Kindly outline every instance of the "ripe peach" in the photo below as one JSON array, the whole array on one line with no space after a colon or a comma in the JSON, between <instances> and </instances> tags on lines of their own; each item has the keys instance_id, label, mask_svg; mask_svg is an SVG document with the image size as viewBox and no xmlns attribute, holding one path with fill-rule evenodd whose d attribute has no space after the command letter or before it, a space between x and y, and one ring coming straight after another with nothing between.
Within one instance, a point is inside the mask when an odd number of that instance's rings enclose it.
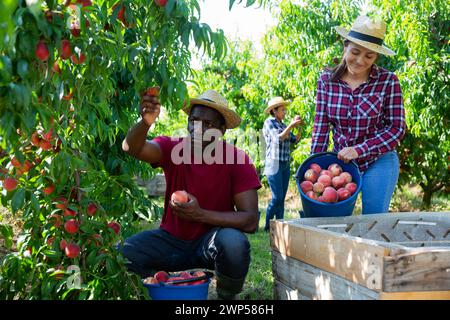
<instances>
[{"instance_id":1,"label":"ripe peach","mask_svg":"<svg viewBox=\"0 0 450 320\"><path fill-rule=\"evenodd\" d=\"M160 7L162 7L166 6L167 2L167 0L154 0L155 4Z\"/></svg>"},{"instance_id":2,"label":"ripe peach","mask_svg":"<svg viewBox=\"0 0 450 320\"><path fill-rule=\"evenodd\" d=\"M49 129L49 131L43 134L42 137L44 140L49 141L52 139L53 131L52 129Z\"/></svg>"},{"instance_id":3,"label":"ripe peach","mask_svg":"<svg viewBox=\"0 0 450 320\"><path fill-rule=\"evenodd\" d=\"M309 191L313 190L313 183L310 181L303 181L302 183L301 181L300 187L302 191L306 194Z\"/></svg>"},{"instance_id":4,"label":"ripe peach","mask_svg":"<svg viewBox=\"0 0 450 320\"><path fill-rule=\"evenodd\" d=\"M352 177L350 173L346 172L342 172L340 175L340 177L342 177L345 181L346 184L352 182Z\"/></svg>"},{"instance_id":5,"label":"ripe peach","mask_svg":"<svg viewBox=\"0 0 450 320\"><path fill-rule=\"evenodd\" d=\"M315 192L314 194L314 191L309 191L306 193L306 197L307 196L312 199L314 200L318 200L318 198Z\"/></svg>"},{"instance_id":6,"label":"ripe peach","mask_svg":"<svg viewBox=\"0 0 450 320\"><path fill-rule=\"evenodd\" d=\"M352 182L351 182L347 184L346 183L345 188L350 191L352 195L356 192L357 188L357 187L356 183Z\"/></svg>"},{"instance_id":7,"label":"ripe peach","mask_svg":"<svg viewBox=\"0 0 450 320\"><path fill-rule=\"evenodd\" d=\"M45 61L48 59L49 55L49 51L45 42L41 40L41 42L40 40L36 46L35 53L35 54L41 61Z\"/></svg>"},{"instance_id":8,"label":"ripe peach","mask_svg":"<svg viewBox=\"0 0 450 320\"><path fill-rule=\"evenodd\" d=\"M40 146L40 144L41 138L40 138L38 133L36 132L34 132L31 136L31 143L35 146Z\"/></svg>"},{"instance_id":9,"label":"ripe peach","mask_svg":"<svg viewBox=\"0 0 450 320\"><path fill-rule=\"evenodd\" d=\"M55 189L55 185L52 184L48 186L43 189L43 193L47 195L49 195L53 193Z\"/></svg>"},{"instance_id":10,"label":"ripe peach","mask_svg":"<svg viewBox=\"0 0 450 320\"><path fill-rule=\"evenodd\" d=\"M188 195L186 191L182 190L183 191L176 191L172 194L171 199L171 201L176 202L184 203L188 202Z\"/></svg>"},{"instance_id":11,"label":"ripe peach","mask_svg":"<svg viewBox=\"0 0 450 320\"><path fill-rule=\"evenodd\" d=\"M326 175L330 177L331 178L333 178L333 174L328 170L324 169L320 172L319 176Z\"/></svg>"},{"instance_id":12,"label":"ripe peach","mask_svg":"<svg viewBox=\"0 0 450 320\"><path fill-rule=\"evenodd\" d=\"M349 190L343 187L337 190L338 197L338 201L342 201L349 198L352 195Z\"/></svg>"},{"instance_id":13,"label":"ripe peach","mask_svg":"<svg viewBox=\"0 0 450 320\"><path fill-rule=\"evenodd\" d=\"M320 176L319 175L318 182L319 182L325 187L331 186L332 180L333 179L329 176L325 174Z\"/></svg>"},{"instance_id":14,"label":"ripe peach","mask_svg":"<svg viewBox=\"0 0 450 320\"><path fill-rule=\"evenodd\" d=\"M67 205L67 199L63 197L58 197L60 198L56 198L55 201L56 202L55 207L59 209L65 210Z\"/></svg>"},{"instance_id":15,"label":"ripe peach","mask_svg":"<svg viewBox=\"0 0 450 320\"><path fill-rule=\"evenodd\" d=\"M97 206L94 203L91 203L88 205L87 212L89 216L94 216L97 210Z\"/></svg>"},{"instance_id":16,"label":"ripe peach","mask_svg":"<svg viewBox=\"0 0 450 320\"><path fill-rule=\"evenodd\" d=\"M307 169L304 175L304 179L313 183L315 183L317 180L319 176L317 172L312 169Z\"/></svg>"},{"instance_id":17,"label":"ripe peach","mask_svg":"<svg viewBox=\"0 0 450 320\"><path fill-rule=\"evenodd\" d=\"M77 214L77 212L69 208L67 208L64 210L64 214L62 215L67 216L71 216L75 217Z\"/></svg>"},{"instance_id":18,"label":"ripe peach","mask_svg":"<svg viewBox=\"0 0 450 320\"><path fill-rule=\"evenodd\" d=\"M53 63L52 70L55 74L56 73L61 74L61 70L59 65L57 61L56 61Z\"/></svg>"},{"instance_id":19,"label":"ripe peach","mask_svg":"<svg viewBox=\"0 0 450 320\"><path fill-rule=\"evenodd\" d=\"M21 168L23 172L27 172L31 170L33 168L33 164L28 160L25 160L25 161L22 167Z\"/></svg>"},{"instance_id":20,"label":"ripe peach","mask_svg":"<svg viewBox=\"0 0 450 320\"><path fill-rule=\"evenodd\" d=\"M70 234L72 234L76 233L79 229L79 225L78 221L74 219L69 219L71 220L66 221L64 225L65 230Z\"/></svg>"},{"instance_id":21,"label":"ripe peach","mask_svg":"<svg viewBox=\"0 0 450 320\"><path fill-rule=\"evenodd\" d=\"M345 180L340 176L336 176L332 178L332 185L336 190L345 186Z\"/></svg>"},{"instance_id":22,"label":"ripe peach","mask_svg":"<svg viewBox=\"0 0 450 320\"><path fill-rule=\"evenodd\" d=\"M327 203L333 203L338 201L338 195L336 190L332 187L326 187L323 192L322 196Z\"/></svg>"},{"instance_id":23,"label":"ripe peach","mask_svg":"<svg viewBox=\"0 0 450 320\"><path fill-rule=\"evenodd\" d=\"M322 170L320 166L321 165L319 165L315 163L311 164L309 168L312 169L319 174L320 174L321 170Z\"/></svg>"},{"instance_id":24,"label":"ripe peach","mask_svg":"<svg viewBox=\"0 0 450 320\"><path fill-rule=\"evenodd\" d=\"M155 279L160 282L167 282L169 278L169 276L167 272L163 271L159 271L155 273L154 276Z\"/></svg>"},{"instance_id":25,"label":"ripe peach","mask_svg":"<svg viewBox=\"0 0 450 320\"><path fill-rule=\"evenodd\" d=\"M151 87L147 89L144 94L150 96L158 97L159 96L159 92L160 88L158 87Z\"/></svg>"},{"instance_id":26,"label":"ripe peach","mask_svg":"<svg viewBox=\"0 0 450 320\"><path fill-rule=\"evenodd\" d=\"M189 272L183 271L181 273L180 271L179 277L183 278L184 279L189 279L193 277L188 273Z\"/></svg>"},{"instance_id":27,"label":"ripe peach","mask_svg":"<svg viewBox=\"0 0 450 320\"><path fill-rule=\"evenodd\" d=\"M113 229L113 231L117 234L119 234L121 228L119 223L112 221L114 222L109 222L108 225L109 228Z\"/></svg>"},{"instance_id":28,"label":"ripe peach","mask_svg":"<svg viewBox=\"0 0 450 320\"><path fill-rule=\"evenodd\" d=\"M70 258L76 258L80 253L80 247L75 243L72 242L66 246L65 251L66 256L67 256Z\"/></svg>"},{"instance_id":29,"label":"ripe peach","mask_svg":"<svg viewBox=\"0 0 450 320\"><path fill-rule=\"evenodd\" d=\"M343 170L341 166L336 163L332 163L334 164L329 165L328 169L332 174L334 176L339 176L342 172Z\"/></svg>"},{"instance_id":30,"label":"ripe peach","mask_svg":"<svg viewBox=\"0 0 450 320\"><path fill-rule=\"evenodd\" d=\"M69 40L65 39L64 38L61 42L61 58L64 59L69 59L72 54L71 45Z\"/></svg>"},{"instance_id":31,"label":"ripe peach","mask_svg":"<svg viewBox=\"0 0 450 320\"><path fill-rule=\"evenodd\" d=\"M3 185L4 189L8 191L12 191L16 189L18 184L17 180L13 178L9 177L4 180Z\"/></svg>"},{"instance_id":32,"label":"ripe peach","mask_svg":"<svg viewBox=\"0 0 450 320\"><path fill-rule=\"evenodd\" d=\"M146 284L159 284L159 281L153 277L147 277L143 282Z\"/></svg>"},{"instance_id":33,"label":"ripe peach","mask_svg":"<svg viewBox=\"0 0 450 320\"><path fill-rule=\"evenodd\" d=\"M316 182L313 186L313 191L316 193L322 194L324 190L325 186L320 182Z\"/></svg>"},{"instance_id":34,"label":"ripe peach","mask_svg":"<svg viewBox=\"0 0 450 320\"><path fill-rule=\"evenodd\" d=\"M72 54L70 58L73 63L76 64L83 64L85 60L85 55L82 53L80 53L79 58L76 54Z\"/></svg>"},{"instance_id":35,"label":"ripe peach","mask_svg":"<svg viewBox=\"0 0 450 320\"><path fill-rule=\"evenodd\" d=\"M50 142L45 140L41 140L39 144L40 148L44 150L48 150L52 149L52 146Z\"/></svg>"},{"instance_id":36,"label":"ripe peach","mask_svg":"<svg viewBox=\"0 0 450 320\"><path fill-rule=\"evenodd\" d=\"M205 272L201 271L196 271L192 273L192 276L195 277L201 277L206 275Z\"/></svg>"},{"instance_id":37,"label":"ripe peach","mask_svg":"<svg viewBox=\"0 0 450 320\"><path fill-rule=\"evenodd\" d=\"M323 196L322 194L321 196L319 196L316 200L315 198L316 201L325 203L326 202L324 197Z\"/></svg>"},{"instance_id":38,"label":"ripe peach","mask_svg":"<svg viewBox=\"0 0 450 320\"><path fill-rule=\"evenodd\" d=\"M22 165L19 160L15 157L14 157L11 159L11 163L14 167L19 168L22 166Z\"/></svg>"},{"instance_id":39,"label":"ripe peach","mask_svg":"<svg viewBox=\"0 0 450 320\"><path fill-rule=\"evenodd\" d=\"M61 250L65 250L65 249L67 246L67 241L65 239L61 239L59 245L59 246Z\"/></svg>"}]
</instances>

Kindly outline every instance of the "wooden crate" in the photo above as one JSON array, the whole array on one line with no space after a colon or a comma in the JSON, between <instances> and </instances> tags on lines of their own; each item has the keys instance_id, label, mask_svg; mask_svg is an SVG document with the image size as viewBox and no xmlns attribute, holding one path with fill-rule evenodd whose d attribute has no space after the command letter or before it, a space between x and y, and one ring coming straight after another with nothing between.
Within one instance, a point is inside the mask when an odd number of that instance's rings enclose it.
<instances>
[{"instance_id":1,"label":"wooden crate","mask_svg":"<svg viewBox=\"0 0 450 320\"><path fill-rule=\"evenodd\" d=\"M450 212L426 213L398 213L358 216L323 218L306 218L287 221L280 220L271 222L272 267L274 278L274 295L276 299L450 299Z\"/></svg>"}]
</instances>

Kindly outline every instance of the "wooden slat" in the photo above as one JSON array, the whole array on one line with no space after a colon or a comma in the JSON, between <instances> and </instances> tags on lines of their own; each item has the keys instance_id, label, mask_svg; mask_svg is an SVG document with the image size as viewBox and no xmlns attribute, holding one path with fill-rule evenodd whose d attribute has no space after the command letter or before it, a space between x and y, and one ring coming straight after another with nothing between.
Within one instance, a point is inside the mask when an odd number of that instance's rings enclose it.
<instances>
[{"instance_id":1,"label":"wooden slat","mask_svg":"<svg viewBox=\"0 0 450 320\"><path fill-rule=\"evenodd\" d=\"M316 300L373 300L378 299L379 293L328 272L322 270L298 260L282 255L276 251L272 251L272 266L275 279L285 284L289 287L297 290L295 294L307 297Z\"/></svg>"},{"instance_id":2,"label":"wooden slat","mask_svg":"<svg viewBox=\"0 0 450 320\"><path fill-rule=\"evenodd\" d=\"M431 241L439 240L442 241L450 240L450 212L414 212L412 213L396 213L339 217L317 218L298 219L300 224L321 228L328 225L335 225L335 227L325 227L325 229L358 237L384 242ZM340 228L337 225L346 226Z\"/></svg>"},{"instance_id":3,"label":"wooden slat","mask_svg":"<svg viewBox=\"0 0 450 320\"><path fill-rule=\"evenodd\" d=\"M270 226L271 228L271 245L273 249L283 254L314 266L321 269L335 274L358 284L374 290L381 290L382 285L383 263L383 257L389 254L390 249L382 246L374 241L357 238L346 235L319 229L299 224L295 225L287 221L272 221Z\"/></svg>"},{"instance_id":4,"label":"wooden slat","mask_svg":"<svg viewBox=\"0 0 450 320\"><path fill-rule=\"evenodd\" d=\"M311 299L305 296L304 296L296 289L291 288L283 283L277 280L274 280L274 294L275 300L311 300Z\"/></svg>"},{"instance_id":5,"label":"wooden slat","mask_svg":"<svg viewBox=\"0 0 450 320\"><path fill-rule=\"evenodd\" d=\"M450 300L450 291L421 291L419 292L380 292L380 300Z\"/></svg>"},{"instance_id":6,"label":"wooden slat","mask_svg":"<svg viewBox=\"0 0 450 320\"><path fill-rule=\"evenodd\" d=\"M428 248L419 248L415 249L411 249L406 252L395 254L392 251L392 257L386 257L384 265L384 274L383 291L388 292L411 291L445 291L450 290L450 248L435 248L431 250Z\"/></svg>"},{"instance_id":7,"label":"wooden slat","mask_svg":"<svg viewBox=\"0 0 450 320\"><path fill-rule=\"evenodd\" d=\"M430 250L431 248L429 247L446 247L450 248L450 240L448 241L441 241L437 240L439 241L412 241L396 242L394 243L401 245L409 247L426 247Z\"/></svg>"}]
</instances>

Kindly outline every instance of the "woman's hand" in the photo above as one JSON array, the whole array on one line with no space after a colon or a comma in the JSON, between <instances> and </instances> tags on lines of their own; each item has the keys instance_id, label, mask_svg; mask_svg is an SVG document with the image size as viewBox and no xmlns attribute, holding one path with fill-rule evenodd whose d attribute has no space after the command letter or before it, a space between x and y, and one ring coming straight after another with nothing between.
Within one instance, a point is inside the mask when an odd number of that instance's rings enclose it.
<instances>
[{"instance_id":1,"label":"woman's hand","mask_svg":"<svg viewBox=\"0 0 450 320\"><path fill-rule=\"evenodd\" d=\"M289 126L293 128L295 127L295 128L300 126L300 125L304 124L304 122L299 115L296 115L289 125Z\"/></svg>"},{"instance_id":2,"label":"woman's hand","mask_svg":"<svg viewBox=\"0 0 450 320\"><path fill-rule=\"evenodd\" d=\"M355 148L351 147L346 147L344 148L338 152L338 158L346 163L350 162L350 161L358 158L358 154Z\"/></svg>"}]
</instances>

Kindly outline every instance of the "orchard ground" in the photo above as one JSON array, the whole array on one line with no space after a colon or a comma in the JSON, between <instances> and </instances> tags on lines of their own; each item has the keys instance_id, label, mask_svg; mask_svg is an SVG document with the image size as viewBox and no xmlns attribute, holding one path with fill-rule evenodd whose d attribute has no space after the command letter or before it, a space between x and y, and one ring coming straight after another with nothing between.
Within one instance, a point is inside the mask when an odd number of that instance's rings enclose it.
<instances>
[{"instance_id":1,"label":"orchard ground","mask_svg":"<svg viewBox=\"0 0 450 320\"><path fill-rule=\"evenodd\" d=\"M267 205L271 198L270 189L265 185L259 191L259 208L261 213L258 232L248 235L252 247L251 256L252 258L250 268L243 291L240 295L239 299L246 300L268 300L273 299L273 277L272 273L270 241L269 233L263 231L265 220L265 213ZM391 214L395 214L395 212L419 212L422 196L420 187L415 185L411 185L402 189L397 189L392 200L390 208ZM291 181L286 198L285 205L285 220L298 219L301 206L300 196L294 181ZM0 223L12 226L15 234L14 241L21 230L22 223L14 217L4 208L0 207ZM447 193L441 193L433 197L432 205L429 212L443 211L450 211L450 199ZM158 227L159 221L152 223L142 223L142 229L149 229ZM209 299L215 299L215 281L213 280L210 286ZM353 215L357 215L361 213L361 200L359 195ZM8 251L3 245L1 238L0 241L0 260ZM162 207L163 203L163 197L154 198Z\"/></svg>"}]
</instances>

